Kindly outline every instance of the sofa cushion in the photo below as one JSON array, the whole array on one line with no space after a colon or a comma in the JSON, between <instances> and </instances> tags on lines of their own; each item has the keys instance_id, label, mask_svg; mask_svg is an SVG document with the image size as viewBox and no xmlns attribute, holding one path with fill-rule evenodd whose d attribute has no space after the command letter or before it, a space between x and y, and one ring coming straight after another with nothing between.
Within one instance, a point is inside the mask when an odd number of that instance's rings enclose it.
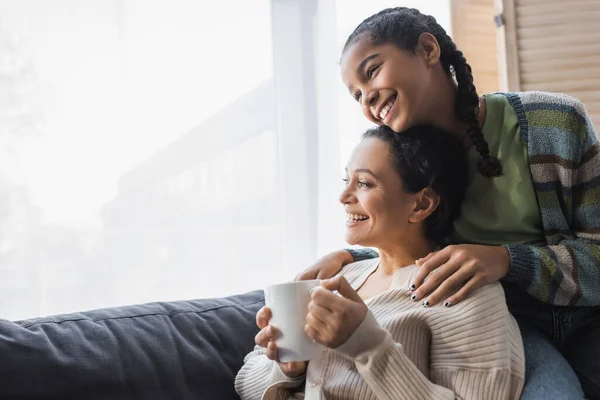
<instances>
[{"instance_id":1,"label":"sofa cushion","mask_svg":"<svg viewBox=\"0 0 600 400\"><path fill-rule=\"evenodd\" d=\"M23 398L58 397L98 399L239 399L234 390L234 377L242 365L244 356L252 350L256 333L255 314L263 304L263 291L257 291L227 298L157 303L106 309L13 322L0 319L0 398Z\"/></svg>"}]
</instances>

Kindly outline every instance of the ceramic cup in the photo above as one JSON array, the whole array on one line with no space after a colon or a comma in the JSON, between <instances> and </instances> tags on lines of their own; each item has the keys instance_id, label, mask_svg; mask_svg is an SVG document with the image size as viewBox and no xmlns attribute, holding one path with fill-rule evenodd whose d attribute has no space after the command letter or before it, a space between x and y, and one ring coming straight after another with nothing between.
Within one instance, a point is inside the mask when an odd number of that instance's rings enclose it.
<instances>
[{"instance_id":1,"label":"ceramic cup","mask_svg":"<svg viewBox=\"0 0 600 400\"><path fill-rule=\"evenodd\" d=\"M306 281L297 281L267 286L264 291L266 306L270 308L272 316L269 324L275 327L279 332L276 342L278 349L278 354L280 362L299 361L308 361L318 357L322 349L321 345L312 341L304 331L309 304L311 300L311 289L321 285L319 280L310 280Z\"/></svg>"}]
</instances>

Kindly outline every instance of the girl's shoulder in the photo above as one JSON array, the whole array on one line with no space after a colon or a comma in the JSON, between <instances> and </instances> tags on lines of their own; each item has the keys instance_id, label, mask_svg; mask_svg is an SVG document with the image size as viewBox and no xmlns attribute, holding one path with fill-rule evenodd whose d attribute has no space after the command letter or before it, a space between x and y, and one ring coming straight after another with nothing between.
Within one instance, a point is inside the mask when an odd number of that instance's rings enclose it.
<instances>
[{"instance_id":1,"label":"girl's shoulder","mask_svg":"<svg viewBox=\"0 0 600 400\"><path fill-rule=\"evenodd\" d=\"M518 124L522 135L530 152L529 156L549 153L558 154L569 159L581 157L584 152L598 142L597 134L582 102L568 94L534 91L529 92L520 92L500 93L505 96L517 115ZM568 149L578 149L575 153Z\"/></svg>"},{"instance_id":2,"label":"girl's shoulder","mask_svg":"<svg viewBox=\"0 0 600 400\"><path fill-rule=\"evenodd\" d=\"M579 117L583 123L587 114L585 107L581 101L574 97L563 93L558 93L538 91L529 91L527 92L497 92L492 95L502 95L506 97L517 113L521 111L528 113L538 111L554 111L571 113Z\"/></svg>"}]
</instances>

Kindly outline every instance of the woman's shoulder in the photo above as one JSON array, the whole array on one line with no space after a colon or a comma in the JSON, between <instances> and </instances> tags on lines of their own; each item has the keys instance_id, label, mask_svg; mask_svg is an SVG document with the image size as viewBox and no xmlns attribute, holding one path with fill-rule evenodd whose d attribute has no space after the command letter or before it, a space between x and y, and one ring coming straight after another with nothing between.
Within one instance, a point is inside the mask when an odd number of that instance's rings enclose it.
<instances>
[{"instance_id":1,"label":"woman's shoulder","mask_svg":"<svg viewBox=\"0 0 600 400\"><path fill-rule=\"evenodd\" d=\"M360 280L377 268L379 262L379 258L372 258L374 259L369 259L351 263L344 266L338 275L343 275L349 283L353 286L353 282Z\"/></svg>"},{"instance_id":2,"label":"woman's shoulder","mask_svg":"<svg viewBox=\"0 0 600 400\"><path fill-rule=\"evenodd\" d=\"M470 297L473 298L502 298L504 301L504 290L500 282L496 282L489 284L485 285L479 288L472 293Z\"/></svg>"},{"instance_id":3,"label":"woman's shoulder","mask_svg":"<svg viewBox=\"0 0 600 400\"><path fill-rule=\"evenodd\" d=\"M506 312L508 315L508 308L506 305L506 301L503 288L500 283L496 282L491 284L485 285L477 289L466 298L458 304L451 307L456 312L462 315L473 313L478 313L484 310L495 310L495 312Z\"/></svg>"},{"instance_id":4,"label":"woman's shoulder","mask_svg":"<svg viewBox=\"0 0 600 400\"><path fill-rule=\"evenodd\" d=\"M341 272L345 273L349 273L355 271L363 271L370 268L376 267L379 263L379 257L376 258L368 259L355 262L347 264L342 268Z\"/></svg>"},{"instance_id":5,"label":"woman's shoulder","mask_svg":"<svg viewBox=\"0 0 600 400\"><path fill-rule=\"evenodd\" d=\"M450 336L456 336L457 340L462 337L473 335L483 338L488 337L502 337L506 340L510 334L507 323L512 318L508 310L502 287L498 282L479 288L462 301L447 308L438 304L429 310L430 314L428 319L433 336L444 340Z\"/></svg>"}]
</instances>

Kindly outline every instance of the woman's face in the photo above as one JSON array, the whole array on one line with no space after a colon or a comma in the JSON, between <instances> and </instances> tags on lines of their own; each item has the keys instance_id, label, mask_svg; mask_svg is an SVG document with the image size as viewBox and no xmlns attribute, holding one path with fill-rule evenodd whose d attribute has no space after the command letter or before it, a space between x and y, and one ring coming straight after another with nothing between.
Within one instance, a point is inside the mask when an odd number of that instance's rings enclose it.
<instances>
[{"instance_id":1,"label":"woman's face","mask_svg":"<svg viewBox=\"0 0 600 400\"><path fill-rule=\"evenodd\" d=\"M432 93L436 93L434 74L434 68L431 68L431 57L424 56L420 50L414 55L400 49L393 44L373 45L367 35L363 35L345 50L341 62L341 71L342 79L353 97L358 101L362 108L364 115L371 121L379 125L386 125L396 132L400 132L419 123L427 123L431 120L430 113Z\"/></svg>"},{"instance_id":2,"label":"woman's face","mask_svg":"<svg viewBox=\"0 0 600 400\"><path fill-rule=\"evenodd\" d=\"M393 167L389 154L388 145L379 139L375 138L369 138L361 141L352 153L346 167L346 186L340 197L340 201L344 206L346 213L346 240L348 244L382 248L388 244L395 246L407 234L411 215L416 205L417 194L404 192L402 179Z\"/></svg>"}]
</instances>

